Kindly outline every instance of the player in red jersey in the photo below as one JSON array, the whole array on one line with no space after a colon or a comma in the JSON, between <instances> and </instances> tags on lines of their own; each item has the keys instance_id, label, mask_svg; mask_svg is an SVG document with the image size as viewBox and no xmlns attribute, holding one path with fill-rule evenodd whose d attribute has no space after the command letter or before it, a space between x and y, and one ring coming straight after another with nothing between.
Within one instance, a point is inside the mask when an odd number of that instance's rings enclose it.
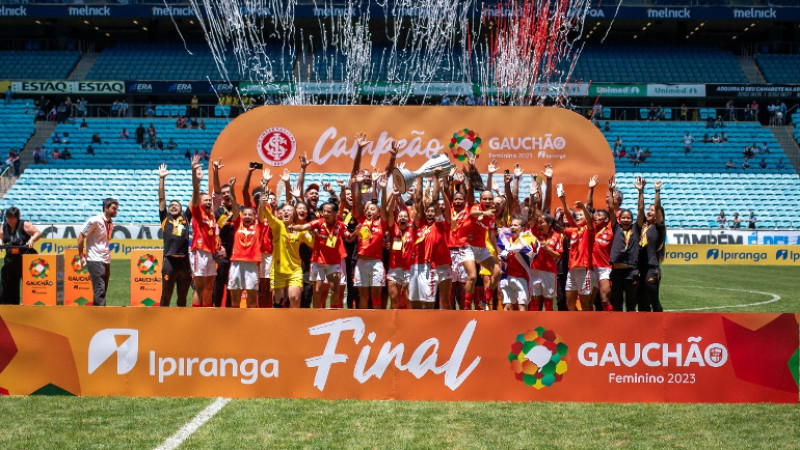
<instances>
[{"instance_id":1,"label":"player in red jersey","mask_svg":"<svg viewBox=\"0 0 800 450\"><path fill-rule=\"evenodd\" d=\"M594 226L596 230L592 256L593 272L593 284L592 299L599 295L600 303L599 307L606 311L612 311L610 274L612 270L612 265L610 259L611 248L613 243L617 217L613 201L613 195L616 184L614 176L609 181L607 199L608 210L600 209L596 210L593 215ZM590 200L592 195L594 186L596 186L598 177L595 175L590 181ZM587 199L587 205L591 205Z\"/></svg>"},{"instance_id":2,"label":"player in red jersey","mask_svg":"<svg viewBox=\"0 0 800 450\"><path fill-rule=\"evenodd\" d=\"M382 217L381 211L376 203L372 202L362 205L362 186L366 176L362 173L358 173L355 179L355 212L358 222L358 226L355 233L358 240L358 255L354 275L354 285L359 291L359 309L367 309L371 297L373 309L382 309L381 291L385 283L386 276L382 260L384 241L386 217Z\"/></svg>"},{"instance_id":3,"label":"player in red jersey","mask_svg":"<svg viewBox=\"0 0 800 450\"><path fill-rule=\"evenodd\" d=\"M458 229L458 236L462 243L461 252L462 261L467 272L467 280L465 284L465 304L472 304L474 300L475 285L477 280L479 264L491 271L491 279L488 289L495 290L500 274L500 267L498 261L491 254L487 248L487 232L489 242L496 248L495 212L492 207L493 197L491 191L483 191L480 196L480 203L472 206L463 224Z\"/></svg>"},{"instance_id":4,"label":"player in red jersey","mask_svg":"<svg viewBox=\"0 0 800 450\"><path fill-rule=\"evenodd\" d=\"M456 171L453 175L453 184L456 191L446 186L443 191L444 195L451 195L450 202L452 206L451 217L451 224L449 232L447 236L447 244L450 252L451 260L451 269L452 285L449 303L454 305L457 298L459 307L462 311L466 306L464 300L464 288L467 278L467 273L461 259L461 244L458 234L458 230L463 224L466 219L471 202L466 194L466 187L467 179L462 171Z\"/></svg>"},{"instance_id":5,"label":"player in red jersey","mask_svg":"<svg viewBox=\"0 0 800 450\"><path fill-rule=\"evenodd\" d=\"M392 309L408 309L408 289L413 252L412 248L414 241L414 230L411 224L409 211L402 202L399 191L394 189L382 206L386 219L390 246L389 269L386 276L389 297Z\"/></svg>"},{"instance_id":6,"label":"player in red jersey","mask_svg":"<svg viewBox=\"0 0 800 450\"><path fill-rule=\"evenodd\" d=\"M206 193L200 193L199 186L203 171L200 162L200 157L198 155L192 158L192 172L193 192L190 204L190 210L192 214L192 225L193 235L190 258L194 280L194 291L192 301L193 307L212 307L212 295L216 274L215 254L221 248L218 237L218 228L212 208L212 197Z\"/></svg>"},{"instance_id":7,"label":"player in red jersey","mask_svg":"<svg viewBox=\"0 0 800 450\"><path fill-rule=\"evenodd\" d=\"M541 195L538 183L534 180L531 185L531 194L529 202L529 209L530 225L540 243L540 249L531 266L532 270L530 287L532 300L529 304L529 310L538 311L544 306L544 311L554 311L553 304L557 294L557 282L558 262L561 258L563 253L562 236L555 228L555 219L547 213L543 213L539 208Z\"/></svg>"},{"instance_id":8,"label":"player in red jersey","mask_svg":"<svg viewBox=\"0 0 800 450\"><path fill-rule=\"evenodd\" d=\"M592 220L587 220L591 215L583 202L575 202L576 210L571 213L566 203L565 193L563 191L558 193L565 215L570 226L564 229L564 234L570 237L569 262L569 269L566 286L566 296L567 306L570 311L577 310L577 299L580 298L581 311L592 311L591 295L592 285L591 279L592 257L592 250L594 242L594 225Z\"/></svg>"},{"instance_id":9,"label":"player in red jersey","mask_svg":"<svg viewBox=\"0 0 800 450\"><path fill-rule=\"evenodd\" d=\"M435 173L433 181L433 193L430 204L423 206L423 192L421 179L417 179L415 183L415 195L414 200L416 212L416 217L414 225L415 234L409 288L409 298L414 309L433 309L435 301L435 293L438 286L441 299L449 299L451 284L449 249L446 244L446 238L451 221L449 200L446 195L444 201L445 207L443 212L439 206L438 199L440 188L439 173Z\"/></svg>"},{"instance_id":10,"label":"player in red jersey","mask_svg":"<svg viewBox=\"0 0 800 450\"><path fill-rule=\"evenodd\" d=\"M327 202L322 205L321 212L323 217L306 224L298 224L290 227L290 231L310 231L314 233L314 242L313 255L311 261L311 280L314 284L314 291L312 299L313 308L323 308L330 287L332 289L331 298L331 305L339 305L339 285L341 281L341 265L342 259L346 254L344 247L344 240L351 238L345 226L338 217L338 204Z\"/></svg>"},{"instance_id":11,"label":"player in red jersey","mask_svg":"<svg viewBox=\"0 0 800 450\"><path fill-rule=\"evenodd\" d=\"M525 226L526 220L519 216L515 216L510 220L509 227L510 235L503 239L507 244L505 248L500 255L505 264L503 277L499 283L499 290L504 310L509 311L513 310L526 311L529 298L529 286L531 275L530 266L539 250L539 243L535 236Z\"/></svg>"},{"instance_id":12,"label":"player in red jersey","mask_svg":"<svg viewBox=\"0 0 800 450\"><path fill-rule=\"evenodd\" d=\"M260 237L262 233L262 226L257 219L256 210L252 207L245 207L240 209L235 197L235 178L231 178L229 182L232 200L232 218L234 230L234 242L228 279L227 288L231 293L231 307L238 308L241 302L242 290L246 293L246 300L248 309L258 307L258 294L259 264L261 260L261 246ZM266 201L261 203L260 208L266 208Z\"/></svg>"},{"instance_id":13,"label":"player in red jersey","mask_svg":"<svg viewBox=\"0 0 800 450\"><path fill-rule=\"evenodd\" d=\"M272 254L273 250L271 229L265 219L263 214L258 214L259 218L262 222L262 226L260 229L260 247L261 257L259 269L258 306L261 308L273 308L272 293L270 286L270 274L272 262ZM272 176L269 169L264 169L262 175L260 186L253 190L251 201L250 183L251 173L256 169L252 163L250 169L247 174L242 188L243 204L254 208L263 201L266 202L266 206L274 215L277 208L277 197L267 187L272 178Z\"/></svg>"}]
</instances>

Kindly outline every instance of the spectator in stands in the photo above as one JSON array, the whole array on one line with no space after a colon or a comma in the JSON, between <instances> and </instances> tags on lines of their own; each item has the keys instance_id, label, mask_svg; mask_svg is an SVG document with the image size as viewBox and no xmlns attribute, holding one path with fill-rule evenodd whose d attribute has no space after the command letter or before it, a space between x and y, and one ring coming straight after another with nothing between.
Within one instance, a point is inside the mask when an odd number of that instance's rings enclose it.
<instances>
[{"instance_id":1,"label":"spectator in stands","mask_svg":"<svg viewBox=\"0 0 800 450\"><path fill-rule=\"evenodd\" d=\"M718 224L719 228L726 228L727 226L727 219L725 215L724 210L721 210L718 216L717 215L716 221Z\"/></svg>"},{"instance_id":2,"label":"spectator in stands","mask_svg":"<svg viewBox=\"0 0 800 450\"><path fill-rule=\"evenodd\" d=\"M659 117L659 109L651 102L650 106L648 109L648 120L657 120Z\"/></svg>"},{"instance_id":3,"label":"spectator in stands","mask_svg":"<svg viewBox=\"0 0 800 450\"><path fill-rule=\"evenodd\" d=\"M745 220L739 216L738 212L735 212L732 220L731 221L731 228L737 229L741 228L741 223Z\"/></svg>"},{"instance_id":4,"label":"spectator in stands","mask_svg":"<svg viewBox=\"0 0 800 450\"><path fill-rule=\"evenodd\" d=\"M638 167L638 162L639 162L637 154L635 148L632 148L630 154L629 152L628 158L629 162L635 167Z\"/></svg>"},{"instance_id":5,"label":"spectator in stands","mask_svg":"<svg viewBox=\"0 0 800 450\"><path fill-rule=\"evenodd\" d=\"M34 164L42 164L43 162L42 154L40 148L36 147L33 152L32 155Z\"/></svg>"},{"instance_id":6,"label":"spectator in stands","mask_svg":"<svg viewBox=\"0 0 800 450\"><path fill-rule=\"evenodd\" d=\"M735 108L733 100L729 100L726 104L726 109L728 116L728 120L732 121L736 121L736 117Z\"/></svg>"},{"instance_id":7,"label":"spectator in stands","mask_svg":"<svg viewBox=\"0 0 800 450\"><path fill-rule=\"evenodd\" d=\"M156 137L157 136L157 132L153 124L154 123L150 123L147 130L147 135L152 139Z\"/></svg>"},{"instance_id":8,"label":"spectator in stands","mask_svg":"<svg viewBox=\"0 0 800 450\"><path fill-rule=\"evenodd\" d=\"M756 227L756 223L760 220L755 215L753 211L751 211L747 220L748 222L748 229L755 229Z\"/></svg>"},{"instance_id":9,"label":"spectator in stands","mask_svg":"<svg viewBox=\"0 0 800 450\"><path fill-rule=\"evenodd\" d=\"M725 125L723 121L723 119L721 115L718 115L715 122L714 127L716 129L720 129L724 127Z\"/></svg>"},{"instance_id":10,"label":"spectator in stands","mask_svg":"<svg viewBox=\"0 0 800 450\"><path fill-rule=\"evenodd\" d=\"M765 154L770 154L771 152L768 147L767 142L763 142L763 143L760 149L760 153Z\"/></svg>"},{"instance_id":11,"label":"spectator in stands","mask_svg":"<svg viewBox=\"0 0 800 450\"><path fill-rule=\"evenodd\" d=\"M120 110L120 104L118 100L114 100L111 107L111 113L112 115L117 117L121 117Z\"/></svg>"},{"instance_id":12,"label":"spectator in stands","mask_svg":"<svg viewBox=\"0 0 800 450\"><path fill-rule=\"evenodd\" d=\"M684 154L687 154L692 151L692 144L694 143L694 139L690 134L687 130L683 139Z\"/></svg>"},{"instance_id":13,"label":"spectator in stands","mask_svg":"<svg viewBox=\"0 0 800 450\"><path fill-rule=\"evenodd\" d=\"M617 148L618 147L614 147L613 149L612 147L612 155L614 159L619 158L620 152Z\"/></svg>"},{"instance_id":14,"label":"spectator in stands","mask_svg":"<svg viewBox=\"0 0 800 450\"><path fill-rule=\"evenodd\" d=\"M147 117L153 117L155 114L155 108L152 102L148 102L148 103L145 107L144 115Z\"/></svg>"},{"instance_id":15,"label":"spectator in stands","mask_svg":"<svg viewBox=\"0 0 800 450\"><path fill-rule=\"evenodd\" d=\"M184 155L185 159L187 159L191 160L192 155L189 149L187 149Z\"/></svg>"},{"instance_id":16,"label":"spectator in stands","mask_svg":"<svg viewBox=\"0 0 800 450\"><path fill-rule=\"evenodd\" d=\"M715 126L714 117L710 115L709 115L707 119L705 128L708 129L713 129Z\"/></svg>"},{"instance_id":17,"label":"spectator in stands","mask_svg":"<svg viewBox=\"0 0 800 450\"><path fill-rule=\"evenodd\" d=\"M743 155L746 159L750 159L754 157L755 156L755 152L752 146L746 146L744 152L743 150Z\"/></svg>"},{"instance_id":18,"label":"spectator in stands","mask_svg":"<svg viewBox=\"0 0 800 450\"><path fill-rule=\"evenodd\" d=\"M769 103L767 107L769 116L769 125L773 127L776 123L776 104L770 103Z\"/></svg>"},{"instance_id":19,"label":"spectator in stands","mask_svg":"<svg viewBox=\"0 0 800 450\"><path fill-rule=\"evenodd\" d=\"M745 158L744 161L741 166L743 170L746 170L750 168L751 166L750 161L749 163L749 158Z\"/></svg>"},{"instance_id":20,"label":"spectator in stands","mask_svg":"<svg viewBox=\"0 0 800 450\"><path fill-rule=\"evenodd\" d=\"M9 155L6 161L7 166L13 167L15 177L20 175L20 157L19 153L13 150L9 150Z\"/></svg>"},{"instance_id":21,"label":"spectator in stands","mask_svg":"<svg viewBox=\"0 0 800 450\"><path fill-rule=\"evenodd\" d=\"M82 117L83 117L87 116L88 112L88 101L84 98L82 98L77 101L75 108L76 106L77 114Z\"/></svg>"},{"instance_id":22,"label":"spectator in stands","mask_svg":"<svg viewBox=\"0 0 800 450\"><path fill-rule=\"evenodd\" d=\"M86 153L92 156L95 156L95 151L93 146L91 142L87 147L86 149Z\"/></svg>"},{"instance_id":23,"label":"spectator in stands","mask_svg":"<svg viewBox=\"0 0 800 450\"><path fill-rule=\"evenodd\" d=\"M622 147L620 151L619 152L619 158L624 158L627 156L627 152L625 148L626 147Z\"/></svg>"},{"instance_id":24,"label":"spectator in stands","mask_svg":"<svg viewBox=\"0 0 800 450\"><path fill-rule=\"evenodd\" d=\"M680 109L679 117L681 121L687 121L688 119L688 109L687 104L683 103Z\"/></svg>"},{"instance_id":25,"label":"spectator in stands","mask_svg":"<svg viewBox=\"0 0 800 450\"><path fill-rule=\"evenodd\" d=\"M199 153L199 149L195 149L194 152L194 157L199 158L199 160L202 160L203 158L201 154ZM187 151L188 153L188 150Z\"/></svg>"},{"instance_id":26,"label":"spectator in stands","mask_svg":"<svg viewBox=\"0 0 800 450\"><path fill-rule=\"evenodd\" d=\"M637 146L638 151L637 152L637 163L643 163L646 161L646 157L645 153L642 149Z\"/></svg>"},{"instance_id":27,"label":"spectator in stands","mask_svg":"<svg viewBox=\"0 0 800 450\"><path fill-rule=\"evenodd\" d=\"M762 158L759 164L759 168L763 170L767 169L768 167L768 165L764 158Z\"/></svg>"},{"instance_id":28,"label":"spectator in stands","mask_svg":"<svg viewBox=\"0 0 800 450\"><path fill-rule=\"evenodd\" d=\"M56 146L53 151L51 157L54 160L62 159L58 148Z\"/></svg>"},{"instance_id":29,"label":"spectator in stands","mask_svg":"<svg viewBox=\"0 0 800 450\"><path fill-rule=\"evenodd\" d=\"M120 107L119 114L120 117L125 117L128 115L129 105L126 101L126 100L122 99L120 103Z\"/></svg>"},{"instance_id":30,"label":"spectator in stands","mask_svg":"<svg viewBox=\"0 0 800 450\"><path fill-rule=\"evenodd\" d=\"M194 130L198 129L198 122L196 118L192 117L190 121L189 120L190 126L190 128Z\"/></svg>"},{"instance_id":31,"label":"spectator in stands","mask_svg":"<svg viewBox=\"0 0 800 450\"><path fill-rule=\"evenodd\" d=\"M623 147L623 143L620 137L617 137L613 144L613 149L615 150L619 150Z\"/></svg>"},{"instance_id":32,"label":"spectator in stands","mask_svg":"<svg viewBox=\"0 0 800 450\"><path fill-rule=\"evenodd\" d=\"M71 158L71 154L69 150L69 148L65 148L64 152L61 155L61 159L66 160L72 159Z\"/></svg>"},{"instance_id":33,"label":"spectator in stands","mask_svg":"<svg viewBox=\"0 0 800 450\"><path fill-rule=\"evenodd\" d=\"M85 119L82 119L82 120L80 124L80 128L84 129L88 128L88 124Z\"/></svg>"},{"instance_id":34,"label":"spectator in stands","mask_svg":"<svg viewBox=\"0 0 800 450\"><path fill-rule=\"evenodd\" d=\"M751 119L749 120L755 121L759 120L759 105L756 100L753 100L753 101L750 106L751 114Z\"/></svg>"},{"instance_id":35,"label":"spectator in stands","mask_svg":"<svg viewBox=\"0 0 800 450\"><path fill-rule=\"evenodd\" d=\"M203 150L201 157L203 161L208 161L210 160L210 156L207 150Z\"/></svg>"},{"instance_id":36,"label":"spectator in stands","mask_svg":"<svg viewBox=\"0 0 800 450\"><path fill-rule=\"evenodd\" d=\"M142 124L140 123L139 127L135 130L136 143L140 145L143 145L146 132L146 131Z\"/></svg>"},{"instance_id":37,"label":"spectator in stands","mask_svg":"<svg viewBox=\"0 0 800 450\"><path fill-rule=\"evenodd\" d=\"M199 101L196 95L193 95L193 96L190 102L189 115L192 117L198 117L199 115Z\"/></svg>"},{"instance_id":38,"label":"spectator in stands","mask_svg":"<svg viewBox=\"0 0 800 450\"><path fill-rule=\"evenodd\" d=\"M99 133L94 133L91 138L91 143L94 144L102 144L102 141L99 135Z\"/></svg>"},{"instance_id":39,"label":"spectator in stands","mask_svg":"<svg viewBox=\"0 0 800 450\"><path fill-rule=\"evenodd\" d=\"M728 141L728 138L725 132L721 132L720 135L720 143L724 143Z\"/></svg>"},{"instance_id":40,"label":"spectator in stands","mask_svg":"<svg viewBox=\"0 0 800 450\"><path fill-rule=\"evenodd\" d=\"M60 143L65 144L69 144L71 141L68 132L64 132L62 139L61 137Z\"/></svg>"},{"instance_id":41,"label":"spectator in stands","mask_svg":"<svg viewBox=\"0 0 800 450\"><path fill-rule=\"evenodd\" d=\"M169 138L169 140L166 146L167 149L172 150L176 148L177 147L177 143L174 142L173 138Z\"/></svg>"},{"instance_id":42,"label":"spectator in stands","mask_svg":"<svg viewBox=\"0 0 800 450\"><path fill-rule=\"evenodd\" d=\"M123 127L119 137L121 139L126 139L126 141L129 137L129 132Z\"/></svg>"},{"instance_id":43,"label":"spectator in stands","mask_svg":"<svg viewBox=\"0 0 800 450\"><path fill-rule=\"evenodd\" d=\"M60 102L56 108L56 121L61 124L66 123L68 116L68 107L66 102Z\"/></svg>"},{"instance_id":44,"label":"spectator in stands","mask_svg":"<svg viewBox=\"0 0 800 450\"><path fill-rule=\"evenodd\" d=\"M198 128L201 130L205 130L206 128L206 126L203 120L204 119L199 119L198 124Z\"/></svg>"},{"instance_id":45,"label":"spectator in stands","mask_svg":"<svg viewBox=\"0 0 800 450\"><path fill-rule=\"evenodd\" d=\"M61 143L61 138L58 133L59 132L54 132L51 142L54 144Z\"/></svg>"},{"instance_id":46,"label":"spectator in stands","mask_svg":"<svg viewBox=\"0 0 800 450\"><path fill-rule=\"evenodd\" d=\"M708 133L705 133L703 137L701 138L701 142L704 143L711 143L712 141L713 140L709 137Z\"/></svg>"},{"instance_id":47,"label":"spectator in stands","mask_svg":"<svg viewBox=\"0 0 800 450\"><path fill-rule=\"evenodd\" d=\"M777 125L783 125L787 112L787 107L785 103L786 102L780 101L778 106L776 108L776 119Z\"/></svg>"},{"instance_id":48,"label":"spectator in stands","mask_svg":"<svg viewBox=\"0 0 800 450\"><path fill-rule=\"evenodd\" d=\"M711 142L716 145L716 144L720 143L720 138L717 133L714 133L714 134L711 139Z\"/></svg>"},{"instance_id":49,"label":"spectator in stands","mask_svg":"<svg viewBox=\"0 0 800 450\"><path fill-rule=\"evenodd\" d=\"M188 127L188 123L186 119L186 118L181 115L180 114L176 120L176 129L187 129Z\"/></svg>"},{"instance_id":50,"label":"spectator in stands","mask_svg":"<svg viewBox=\"0 0 800 450\"><path fill-rule=\"evenodd\" d=\"M776 169L781 170L785 169L786 167L785 163L783 162L783 158L779 158L779 160L776 165Z\"/></svg>"},{"instance_id":51,"label":"spectator in stands","mask_svg":"<svg viewBox=\"0 0 800 450\"><path fill-rule=\"evenodd\" d=\"M726 171L731 170L729 169L734 169L736 168L736 164L733 162L732 158L729 158L729 160L725 165Z\"/></svg>"},{"instance_id":52,"label":"spectator in stands","mask_svg":"<svg viewBox=\"0 0 800 450\"><path fill-rule=\"evenodd\" d=\"M78 253L81 258L81 266L87 267L92 281L93 299L93 306L105 306L110 272L110 247L109 242L114 226L112 220L117 214L118 202L112 198L106 198L103 203L103 212L87 220L82 229L77 239ZM85 253L85 246L89 248Z\"/></svg>"},{"instance_id":53,"label":"spectator in stands","mask_svg":"<svg viewBox=\"0 0 800 450\"><path fill-rule=\"evenodd\" d=\"M441 101L441 105L445 106L449 106L451 105L451 101L449 97L447 96L443 96ZM272 101L270 98L270 102ZM268 103L271 104L273 103Z\"/></svg>"},{"instance_id":54,"label":"spectator in stands","mask_svg":"<svg viewBox=\"0 0 800 450\"><path fill-rule=\"evenodd\" d=\"M157 139L156 144L156 148L163 151L164 149L164 144L162 140L161 139Z\"/></svg>"},{"instance_id":55,"label":"spectator in stands","mask_svg":"<svg viewBox=\"0 0 800 450\"><path fill-rule=\"evenodd\" d=\"M8 104L12 101L13 97L13 92L10 86L9 86L6 91L5 94L5 103Z\"/></svg>"},{"instance_id":56,"label":"spectator in stands","mask_svg":"<svg viewBox=\"0 0 800 450\"><path fill-rule=\"evenodd\" d=\"M611 129L609 121L606 121L604 124L604 126L603 130L606 132L610 132L611 130Z\"/></svg>"},{"instance_id":57,"label":"spectator in stands","mask_svg":"<svg viewBox=\"0 0 800 450\"><path fill-rule=\"evenodd\" d=\"M650 150L649 147L645 149L644 154L645 158L649 158L653 155L652 154Z\"/></svg>"}]
</instances>

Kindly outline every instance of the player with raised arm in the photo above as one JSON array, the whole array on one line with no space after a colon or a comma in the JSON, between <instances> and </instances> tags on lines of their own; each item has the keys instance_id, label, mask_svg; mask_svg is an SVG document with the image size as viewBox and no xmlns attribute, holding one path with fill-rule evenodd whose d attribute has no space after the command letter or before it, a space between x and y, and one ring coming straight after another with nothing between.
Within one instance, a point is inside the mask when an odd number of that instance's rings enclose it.
<instances>
[{"instance_id":1,"label":"player with raised arm","mask_svg":"<svg viewBox=\"0 0 800 450\"><path fill-rule=\"evenodd\" d=\"M175 199L171 200L167 209L165 186L165 180L169 174L166 164L162 164L158 169L159 179L158 197L159 203L159 212L164 246L162 273L162 293L159 306L170 306L172 296L177 285L177 306L182 307L187 306L187 298L192 279L192 272L189 260L189 230L191 214L189 207L184 211L179 200Z\"/></svg>"},{"instance_id":2,"label":"player with raised arm","mask_svg":"<svg viewBox=\"0 0 800 450\"><path fill-rule=\"evenodd\" d=\"M594 225L592 220L588 220L591 216L584 202L575 202L576 209L573 213L567 206L565 193L561 189L558 193L569 227L565 228L564 233L570 238L569 261L569 269L566 284L566 296L567 308L571 311L577 311L577 299L580 298L580 306L582 311L591 311L593 307L591 298L592 284L591 276L593 243L594 239Z\"/></svg>"},{"instance_id":3,"label":"player with raised arm","mask_svg":"<svg viewBox=\"0 0 800 450\"><path fill-rule=\"evenodd\" d=\"M214 256L220 247L217 226L212 209L212 199L210 195L200 192L200 183L203 173L199 155L195 155L192 159L192 175L193 191L190 203L190 209L192 216L192 226L193 236L190 255L190 260L194 282L194 290L192 306L197 307L212 307L212 294L217 273Z\"/></svg>"}]
</instances>

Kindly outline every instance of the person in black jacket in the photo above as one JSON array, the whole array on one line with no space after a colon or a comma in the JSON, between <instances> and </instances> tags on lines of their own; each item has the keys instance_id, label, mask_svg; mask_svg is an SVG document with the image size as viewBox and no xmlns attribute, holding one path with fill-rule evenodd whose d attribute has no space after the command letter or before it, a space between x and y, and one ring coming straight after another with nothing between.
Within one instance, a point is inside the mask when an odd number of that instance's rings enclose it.
<instances>
[{"instance_id":1,"label":"person in black jacket","mask_svg":"<svg viewBox=\"0 0 800 450\"><path fill-rule=\"evenodd\" d=\"M0 239L6 249L6 253L3 267L0 273L0 304L7 304L20 305L20 284L22 277L22 254L36 253L33 249L33 245L42 234L31 222L20 219L20 210L12 206L5 211L5 221L0 229Z\"/></svg>"},{"instance_id":2,"label":"person in black jacket","mask_svg":"<svg viewBox=\"0 0 800 450\"><path fill-rule=\"evenodd\" d=\"M655 186L655 201L646 211L640 238L640 247L638 259L638 267L641 279L637 293L637 300L639 311L663 312L659 297L659 290L661 278L660 264L664 257L664 249L666 234L666 230L664 218L664 212L660 200L661 181L656 181ZM641 184L644 186L644 179Z\"/></svg>"},{"instance_id":3,"label":"person in black jacket","mask_svg":"<svg viewBox=\"0 0 800 450\"><path fill-rule=\"evenodd\" d=\"M639 246L642 226L645 218L643 189L645 181L639 176L634 184L639 193L638 200L638 212L634 223L632 210L621 209L614 231L614 239L612 244L610 260L612 264L611 280L612 284L612 297L611 302L614 311L623 311L623 304L626 311L632 312L636 311L637 303L636 297L640 279L638 267Z\"/></svg>"}]
</instances>

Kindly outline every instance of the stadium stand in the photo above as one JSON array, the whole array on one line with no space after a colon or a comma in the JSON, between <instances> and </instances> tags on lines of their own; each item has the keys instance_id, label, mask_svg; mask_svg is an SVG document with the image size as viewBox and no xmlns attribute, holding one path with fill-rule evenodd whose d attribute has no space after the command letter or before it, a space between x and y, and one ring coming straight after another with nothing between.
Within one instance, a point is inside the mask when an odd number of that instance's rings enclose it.
<instances>
[{"instance_id":1,"label":"stadium stand","mask_svg":"<svg viewBox=\"0 0 800 450\"><path fill-rule=\"evenodd\" d=\"M766 80L771 83L800 83L800 55L786 54L759 54L755 56L756 62Z\"/></svg>"},{"instance_id":2,"label":"stadium stand","mask_svg":"<svg viewBox=\"0 0 800 450\"><path fill-rule=\"evenodd\" d=\"M713 47L642 46L632 45L605 45L601 46L587 46L577 63L573 78L579 80L591 80L595 82L629 82L682 83L686 82L705 83L725 82L734 83L747 83L747 79L733 54Z\"/></svg>"},{"instance_id":3,"label":"stadium stand","mask_svg":"<svg viewBox=\"0 0 800 450\"><path fill-rule=\"evenodd\" d=\"M81 58L81 53L77 51L0 51L0 79L14 80L18 79L29 80L53 80L66 79Z\"/></svg>"},{"instance_id":4,"label":"stadium stand","mask_svg":"<svg viewBox=\"0 0 800 450\"><path fill-rule=\"evenodd\" d=\"M18 151L22 149L35 131L35 127L33 119L36 113L32 100L15 99L8 102L0 101L0 149L6 150L10 149Z\"/></svg>"},{"instance_id":5,"label":"stadium stand","mask_svg":"<svg viewBox=\"0 0 800 450\"><path fill-rule=\"evenodd\" d=\"M122 79L127 80L189 80L219 79L220 77L215 61L206 46L189 46L187 50L184 46L174 43L144 44L123 43L102 51L97 61L87 76L90 80ZM230 80L248 79L252 76L259 80L265 80L265 71L274 75L274 81L285 81L290 79L293 69L293 61L281 54L280 48L274 48L267 56L272 66L261 69L262 73L257 74L241 73L232 54L227 57L223 64Z\"/></svg>"}]
</instances>

